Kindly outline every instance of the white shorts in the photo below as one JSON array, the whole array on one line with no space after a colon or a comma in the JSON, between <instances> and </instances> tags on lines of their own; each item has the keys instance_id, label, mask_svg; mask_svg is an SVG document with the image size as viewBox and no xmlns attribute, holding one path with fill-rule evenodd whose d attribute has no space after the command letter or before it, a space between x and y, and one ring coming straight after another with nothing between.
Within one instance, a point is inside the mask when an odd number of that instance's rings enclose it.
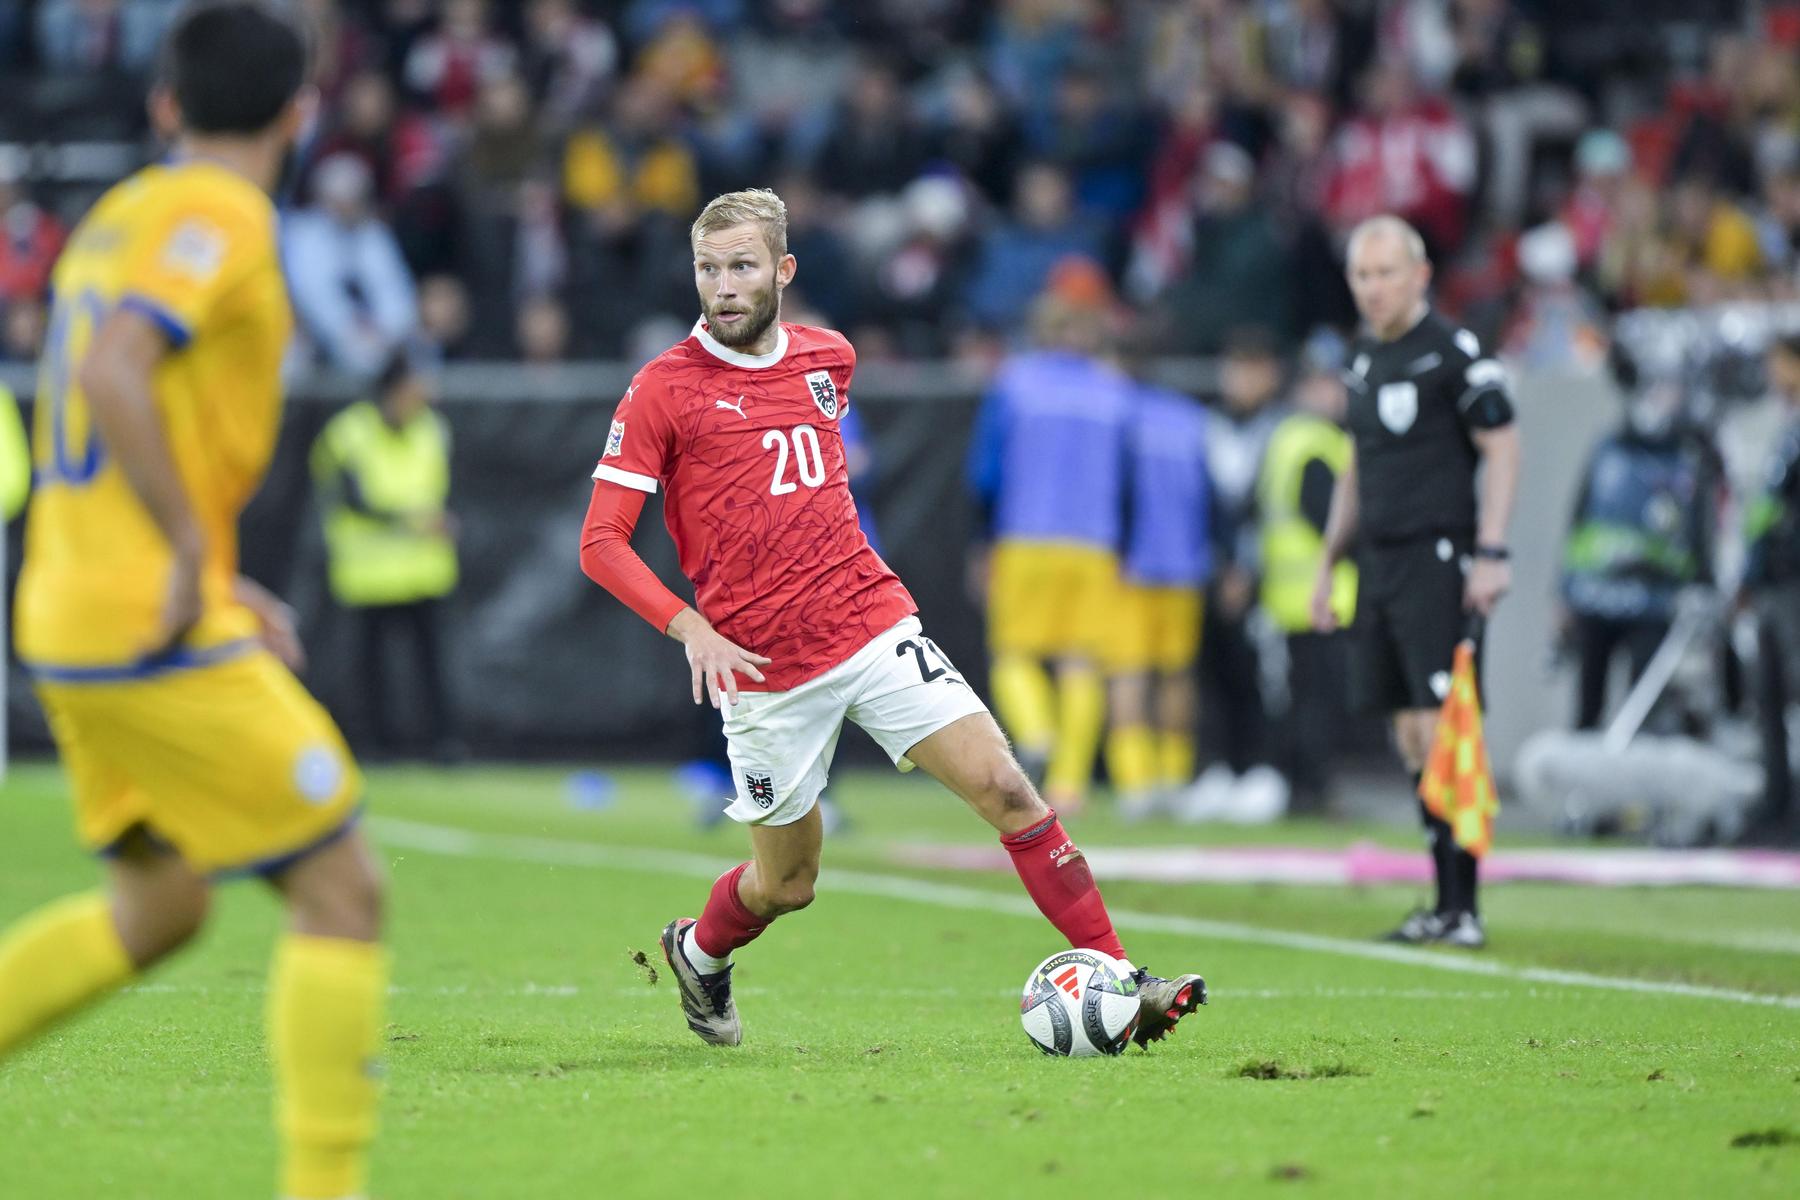
<instances>
[{"instance_id":1,"label":"white shorts","mask_svg":"<svg viewBox=\"0 0 1800 1200\"><path fill-rule=\"evenodd\" d=\"M908 617L834 668L785 692L743 692L736 706L725 705L724 729L737 795L726 811L733 820L750 824L787 825L810 813L825 786L844 720L849 718L870 734L903 772L913 768L905 753L929 735L966 716L989 711L946 657L923 633L917 617Z\"/></svg>"}]
</instances>

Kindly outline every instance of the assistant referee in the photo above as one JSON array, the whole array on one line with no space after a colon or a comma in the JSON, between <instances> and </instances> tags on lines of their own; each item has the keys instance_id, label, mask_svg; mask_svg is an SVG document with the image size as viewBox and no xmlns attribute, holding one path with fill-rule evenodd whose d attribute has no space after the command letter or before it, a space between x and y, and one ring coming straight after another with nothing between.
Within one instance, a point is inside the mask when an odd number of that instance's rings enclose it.
<instances>
[{"instance_id":1,"label":"assistant referee","mask_svg":"<svg viewBox=\"0 0 1800 1200\"><path fill-rule=\"evenodd\" d=\"M1484 353L1475 336L1433 312L1425 296L1432 272L1420 234L1399 218L1384 214L1355 228L1347 247L1347 276L1365 329L1351 348L1347 381L1353 453L1336 482L1312 604L1313 625L1324 632L1335 628L1331 571L1357 539L1360 591L1351 649L1352 695L1360 708L1391 712L1399 751L1410 773L1434 863L1437 891L1435 908L1415 912L1385 938L1403 942L1439 942L1475 950L1486 944L1477 903L1477 859L1455 844L1449 825L1431 815L1417 798L1417 785L1434 737L1438 708L1448 692L1454 652L1473 612L1488 616L1511 583L1506 533L1519 473L1520 446L1504 369Z\"/></svg>"}]
</instances>

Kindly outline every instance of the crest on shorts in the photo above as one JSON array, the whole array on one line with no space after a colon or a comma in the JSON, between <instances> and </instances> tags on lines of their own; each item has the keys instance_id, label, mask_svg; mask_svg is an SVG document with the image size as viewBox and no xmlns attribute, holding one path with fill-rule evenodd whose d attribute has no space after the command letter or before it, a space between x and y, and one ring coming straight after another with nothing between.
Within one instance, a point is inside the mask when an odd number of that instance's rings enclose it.
<instances>
[{"instance_id":1,"label":"crest on shorts","mask_svg":"<svg viewBox=\"0 0 1800 1200\"><path fill-rule=\"evenodd\" d=\"M746 773L744 779L749 799L760 809L767 810L771 808L775 799L775 789L772 775Z\"/></svg>"},{"instance_id":2,"label":"crest on shorts","mask_svg":"<svg viewBox=\"0 0 1800 1200\"><path fill-rule=\"evenodd\" d=\"M314 744L303 749L295 761L293 769L294 785L300 796L310 804L321 805L330 801L340 789L344 778L343 766L339 757L329 746Z\"/></svg>"},{"instance_id":3,"label":"crest on shorts","mask_svg":"<svg viewBox=\"0 0 1800 1200\"><path fill-rule=\"evenodd\" d=\"M814 402L827 419L833 419L838 416L839 404L836 386L829 372L821 370L807 373L805 379Z\"/></svg>"},{"instance_id":4,"label":"crest on shorts","mask_svg":"<svg viewBox=\"0 0 1800 1200\"><path fill-rule=\"evenodd\" d=\"M602 457L616 457L622 455L622 444L625 431L625 421L616 419L612 421L604 452Z\"/></svg>"},{"instance_id":5,"label":"crest on shorts","mask_svg":"<svg viewBox=\"0 0 1800 1200\"><path fill-rule=\"evenodd\" d=\"M1377 413L1383 425L1396 435L1404 434L1410 429L1416 420L1418 409L1418 390L1416 384L1409 382L1398 382L1381 385L1377 394Z\"/></svg>"}]
</instances>

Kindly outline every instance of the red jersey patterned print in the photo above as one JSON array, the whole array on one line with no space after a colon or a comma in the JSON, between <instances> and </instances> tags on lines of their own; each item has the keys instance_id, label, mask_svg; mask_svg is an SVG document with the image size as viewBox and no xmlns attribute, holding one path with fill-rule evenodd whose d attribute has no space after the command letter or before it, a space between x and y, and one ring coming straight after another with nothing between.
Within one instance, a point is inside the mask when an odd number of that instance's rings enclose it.
<instances>
[{"instance_id":1,"label":"red jersey patterned print","mask_svg":"<svg viewBox=\"0 0 1800 1200\"><path fill-rule=\"evenodd\" d=\"M899 578L872 549L858 524L838 422L848 403L856 355L846 338L834 331L782 323L774 351L758 357L735 351L714 340L701 323L686 339L640 369L617 409L595 479L649 493L663 488L665 519L701 613L725 638L772 660L761 685L740 676L740 689L786 691L849 659L871 640L917 610Z\"/></svg>"}]
</instances>

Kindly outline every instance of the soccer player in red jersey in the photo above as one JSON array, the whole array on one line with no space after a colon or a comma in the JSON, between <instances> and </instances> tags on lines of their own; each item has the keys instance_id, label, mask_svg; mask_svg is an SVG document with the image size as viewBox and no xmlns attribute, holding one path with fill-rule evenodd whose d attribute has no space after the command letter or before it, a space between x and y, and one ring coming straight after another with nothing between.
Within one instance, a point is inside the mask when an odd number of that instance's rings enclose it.
<instances>
[{"instance_id":1,"label":"soccer player in red jersey","mask_svg":"<svg viewBox=\"0 0 1800 1200\"><path fill-rule=\"evenodd\" d=\"M671 921L661 938L690 1027L708 1043L738 1044L743 1033L731 993L731 952L758 937L774 919L811 904L820 863L822 824L817 805L845 718L865 728L903 771L921 767L996 828L1028 892L1048 920L1076 947L1096 949L1128 963L1142 996L1136 1041L1159 1040L1207 997L1204 981L1194 973L1166 980L1130 965L1086 862L1017 764L997 724L951 662L922 631L913 599L859 529L839 429L856 363L853 347L836 331L780 323L780 296L797 271L786 249L786 208L772 191L723 194L708 204L691 228L695 276L703 315L688 338L639 370L619 405L598 465L580 553L584 572L657 628L686 646L695 703L704 695L721 711L737 793L727 815L749 826L753 858L717 879L699 918ZM647 495L659 488L683 572L695 587L696 606L687 605L663 586L628 544Z\"/></svg>"}]
</instances>

